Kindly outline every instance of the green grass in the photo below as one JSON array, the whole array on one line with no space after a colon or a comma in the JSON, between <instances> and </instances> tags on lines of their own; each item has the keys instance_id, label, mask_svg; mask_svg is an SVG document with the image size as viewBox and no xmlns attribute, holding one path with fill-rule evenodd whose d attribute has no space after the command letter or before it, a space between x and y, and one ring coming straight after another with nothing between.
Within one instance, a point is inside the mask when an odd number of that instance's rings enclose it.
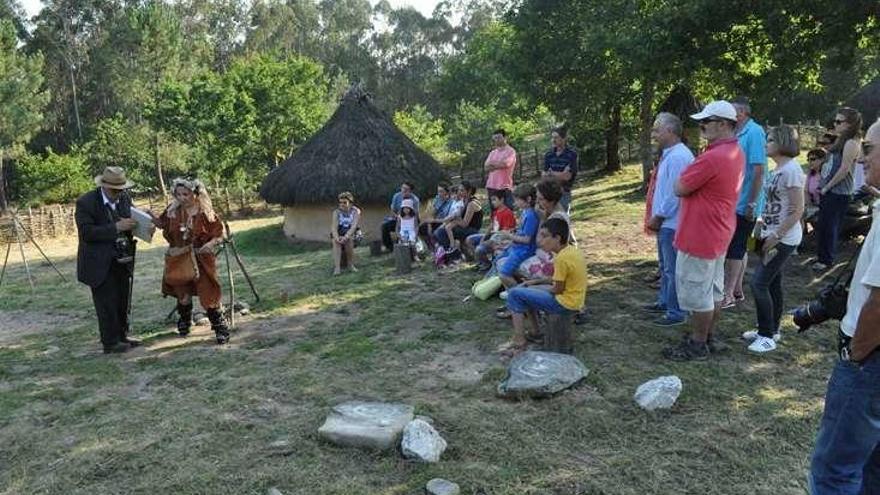
<instances>
[{"instance_id":1,"label":"green grass","mask_svg":"<svg viewBox=\"0 0 880 495\"><path fill-rule=\"evenodd\" d=\"M498 300L462 302L476 276L467 270L440 274L425 265L406 277L394 276L391 258L371 258L360 248L359 273L332 277L329 250L288 245L280 232L280 218L233 222L237 243L264 300L241 322L229 347L216 348L204 327L187 340L177 339L165 317L174 303L159 296L162 247L143 245L139 255L134 310L136 331L149 342L147 348L121 356L100 355L89 292L81 284L61 284L51 269L29 254L38 289L31 295L21 265L15 257L0 292L0 494L263 494L273 485L286 494L416 494L434 476L461 483L464 493L503 494L801 494L832 356L834 332L830 323L798 336L787 321L780 350L769 356L749 356L737 335L754 324L753 304L724 314L720 328L731 350L705 363L683 364L662 360L659 349L679 339L680 329L655 329L637 308L655 295L641 280L654 268L654 241L640 233L643 204L638 166L612 176L584 178L573 199L579 245L588 258L590 323L578 328L576 354L592 370L583 384L548 400L506 401L494 396L505 369L492 350L507 338L510 325L491 316ZM315 433L332 405L351 398L405 401L433 419L450 445L439 465L412 464L394 455L339 448L322 442ZM682 377L685 389L673 410L646 414L632 402L635 387L647 380L671 372ZM786 282L791 306L808 299L821 283L809 278L804 255L792 259ZM67 277L74 279L73 241L44 245ZM237 297L251 301L244 280L236 274ZM289 440L292 451L280 453L269 445L278 439Z\"/></svg>"}]
</instances>

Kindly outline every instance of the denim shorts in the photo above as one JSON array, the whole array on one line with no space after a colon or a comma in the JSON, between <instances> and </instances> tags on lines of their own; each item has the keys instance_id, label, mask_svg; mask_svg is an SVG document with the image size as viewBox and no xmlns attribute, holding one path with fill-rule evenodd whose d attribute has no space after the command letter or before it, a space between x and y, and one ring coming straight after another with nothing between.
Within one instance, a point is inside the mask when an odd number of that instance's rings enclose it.
<instances>
[{"instance_id":1,"label":"denim shorts","mask_svg":"<svg viewBox=\"0 0 880 495\"><path fill-rule=\"evenodd\" d=\"M742 260L746 255L748 239L750 235L753 231L756 223L754 220L749 220L744 216L736 214L736 228L733 236L729 244L726 258L733 260Z\"/></svg>"}]
</instances>

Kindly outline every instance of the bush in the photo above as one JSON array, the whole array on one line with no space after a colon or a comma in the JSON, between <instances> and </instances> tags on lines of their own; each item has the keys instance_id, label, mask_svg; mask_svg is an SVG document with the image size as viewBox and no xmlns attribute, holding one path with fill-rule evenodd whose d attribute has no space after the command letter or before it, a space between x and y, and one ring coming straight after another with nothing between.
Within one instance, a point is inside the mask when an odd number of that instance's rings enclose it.
<instances>
[{"instance_id":1,"label":"bush","mask_svg":"<svg viewBox=\"0 0 880 495\"><path fill-rule=\"evenodd\" d=\"M70 202L94 186L91 174L85 158L78 149L72 149L70 154L60 155L55 153L49 148L45 157L39 155L25 154L19 160L16 169L16 183L20 202L25 205L32 205Z\"/></svg>"}]
</instances>

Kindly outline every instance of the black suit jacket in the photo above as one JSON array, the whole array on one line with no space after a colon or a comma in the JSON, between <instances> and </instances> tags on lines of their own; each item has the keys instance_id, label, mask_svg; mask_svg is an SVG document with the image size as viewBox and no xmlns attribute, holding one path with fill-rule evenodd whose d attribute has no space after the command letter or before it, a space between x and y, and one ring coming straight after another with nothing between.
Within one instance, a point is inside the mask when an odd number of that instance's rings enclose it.
<instances>
[{"instance_id":1,"label":"black suit jacket","mask_svg":"<svg viewBox=\"0 0 880 495\"><path fill-rule=\"evenodd\" d=\"M77 259L77 277L79 281L93 288L100 286L105 280L116 255L115 248L115 243L117 236L115 222L104 204L101 189L99 188L82 195L76 202L75 218L79 239ZM120 217L126 218L131 216L131 200L127 194L122 194L119 199L117 205L117 212Z\"/></svg>"}]
</instances>

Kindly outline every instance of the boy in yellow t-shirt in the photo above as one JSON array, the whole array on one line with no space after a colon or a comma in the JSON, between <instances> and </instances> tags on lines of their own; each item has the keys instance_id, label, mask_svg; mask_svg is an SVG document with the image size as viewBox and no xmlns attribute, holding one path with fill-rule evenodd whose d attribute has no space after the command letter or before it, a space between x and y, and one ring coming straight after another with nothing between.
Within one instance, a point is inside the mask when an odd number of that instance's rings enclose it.
<instances>
[{"instance_id":1,"label":"boy in yellow t-shirt","mask_svg":"<svg viewBox=\"0 0 880 495\"><path fill-rule=\"evenodd\" d=\"M585 259L575 247L569 245L569 227L567 222L558 218L550 218L542 224L537 236L538 245L544 250L554 254L554 273L552 279L529 280L518 286L508 290L507 307L512 312L513 334L511 341L503 346L501 352L507 355L514 355L525 350L527 346L527 339L539 337L539 329L537 321L537 311L559 314L578 312L583 307L587 283ZM534 330L526 335L524 328L524 321L527 314Z\"/></svg>"}]
</instances>

